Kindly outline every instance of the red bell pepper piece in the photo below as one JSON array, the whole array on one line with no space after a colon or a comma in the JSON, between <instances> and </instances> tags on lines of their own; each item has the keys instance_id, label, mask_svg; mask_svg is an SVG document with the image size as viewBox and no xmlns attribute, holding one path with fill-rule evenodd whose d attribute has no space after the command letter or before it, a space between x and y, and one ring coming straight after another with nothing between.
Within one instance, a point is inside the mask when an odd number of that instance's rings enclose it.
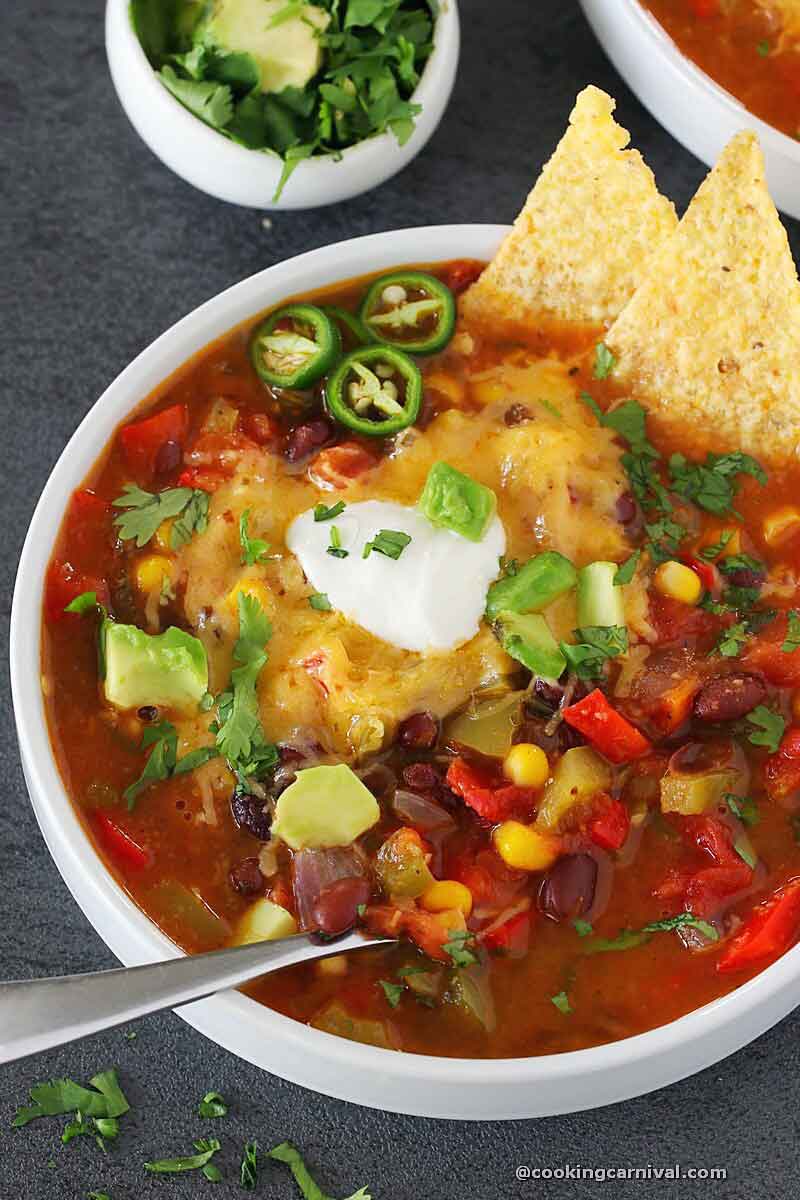
<instances>
[{"instance_id":1,"label":"red bell pepper piece","mask_svg":"<svg viewBox=\"0 0 800 1200\"><path fill-rule=\"evenodd\" d=\"M619 850L627 839L630 828L630 816L627 807L618 799L603 795L602 803L598 806L599 810L589 823L588 830L591 840L597 845L606 850Z\"/></svg>"},{"instance_id":2,"label":"red bell pepper piece","mask_svg":"<svg viewBox=\"0 0 800 1200\"><path fill-rule=\"evenodd\" d=\"M800 937L800 878L795 878L780 888L767 899L755 907L750 916L728 944L717 963L717 972L724 973L747 969L785 952Z\"/></svg>"},{"instance_id":3,"label":"red bell pepper piece","mask_svg":"<svg viewBox=\"0 0 800 1200\"><path fill-rule=\"evenodd\" d=\"M455 758L449 766L446 781L451 790L461 797L481 818L493 824L501 822L534 806L537 794L535 790L508 784L489 770L472 764L461 758Z\"/></svg>"},{"instance_id":4,"label":"red bell pepper piece","mask_svg":"<svg viewBox=\"0 0 800 1200\"><path fill-rule=\"evenodd\" d=\"M800 727L791 727L783 736L778 751L768 757L764 766L765 784L771 799L781 800L800 789Z\"/></svg>"},{"instance_id":5,"label":"red bell pepper piece","mask_svg":"<svg viewBox=\"0 0 800 1200\"><path fill-rule=\"evenodd\" d=\"M703 867L696 871L672 871L654 893L660 899L680 899L683 907L705 919L719 912L732 897L748 888L753 881L753 871L734 849L732 832L724 822L710 816L686 816L678 819L684 838L711 858L713 865Z\"/></svg>"},{"instance_id":6,"label":"red bell pepper piece","mask_svg":"<svg viewBox=\"0 0 800 1200\"><path fill-rule=\"evenodd\" d=\"M108 584L104 579L79 573L69 562L52 562L48 568L45 583L45 595L44 604L47 620L52 623L64 620L80 619L78 614L65 613L66 607L78 596L85 592L95 592L99 603L108 607L110 598Z\"/></svg>"},{"instance_id":7,"label":"red bell pepper piece","mask_svg":"<svg viewBox=\"0 0 800 1200\"><path fill-rule=\"evenodd\" d=\"M189 413L186 405L178 403L151 416L124 427L119 435L125 457L131 470L139 477L149 479L155 474L157 457L160 449L168 442L176 443L182 449L187 437L189 428Z\"/></svg>"},{"instance_id":8,"label":"red bell pepper piece","mask_svg":"<svg viewBox=\"0 0 800 1200\"><path fill-rule=\"evenodd\" d=\"M591 744L613 763L620 764L641 757L652 749L651 743L625 718L612 707L600 689L596 689L583 699L563 710L563 716L567 723L584 735Z\"/></svg>"},{"instance_id":9,"label":"red bell pepper piece","mask_svg":"<svg viewBox=\"0 0 800 1200\"><path fill-rule=\"evenodd\" d=\"M682 557L682 561L694 571L698 575L705 590L709 592L713 592L719 587L719 575L717 570L712 563L687 555Z\"/></svg>"},{"instance_id":10,"label":"red bell pepper piece","mask_svg":"<svg viewBox=\"0 0 800 1200\"><path fill-rule=\"evenodd\" d=\"M757 637L746 647L741 659L748 668L760 670L774 686L796 688L800 687L800 650L784 652L781 647L787 636L787 617L783 614L778 617Z\"/></svg>"},{"instance_id":11,"label":"red bell pepper piece","mask_svg":"<svg viewBox=\"0 0 800 1200\"><path fill-rule=\"evenodd\" d=\"M528 910L517 913L502 924L486 930L479 935L487 949L513 958L522 957L527 953L529 944L532 920L532 913Z\"/></svg>"},{"instance_id":12,"label":"red bell pepper piece","mask_svg":"<svg viewBox=\"0 0 800 1200\"><path fill-rule=\"evenodd\" d=\"M99 841L117 865L124 869L141 870L151 862L150 852L139 845L105 813L97 812L94 819Z\"/></svg>"}]
</instances>

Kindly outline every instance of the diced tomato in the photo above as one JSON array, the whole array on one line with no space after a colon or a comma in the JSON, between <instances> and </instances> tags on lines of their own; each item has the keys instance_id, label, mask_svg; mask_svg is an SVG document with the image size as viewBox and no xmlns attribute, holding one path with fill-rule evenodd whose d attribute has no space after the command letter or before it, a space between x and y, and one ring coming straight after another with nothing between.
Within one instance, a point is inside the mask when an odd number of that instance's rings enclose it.
<instances>
[{"instance_id":1,"label":"diced tomato","mask_svg":"<svg viewBox=\"0 0 800 1200\"><path fill-rule=\"evenodd\" d=\"M764 766L764 773L766 788L771 798L777 800L783 799L800 789L800 727L791 727L783 736L778 751L768 757Z\"/></svg>"},{"instance_id":2,"label":"diced tomato","mask_svg":"<svg viewBox=\"0 0 800 1200\"><path fill-rule=\"evenodd\" d=\"M641 757L652 749L651 744L644 735L612 707L600 689L596 689L583 699L563 710L563 716L569 725L584 735L591 744L613 763L625 763Z\"/></svg>"},{"instance_id":3,"label":"diced tomato","mask_svg":"<svg viewBox=\"0 0 800 1200\"><path fill-rule=\"evenodd\" d=\"M683 557L682 561L687 565L698 575L705 590L709 592L713 592L719 587L719 575L717 570L712 563L688 555Z\"/></svg>"},{"instance_id":4,"label":"diced tomato","mask_svg":"<svg viewBox=\"0 0 800 1200\"><path fill-rule=\"evenodd\" d=\"M780 888L770 897L755 907L752 913L724 950L717 964L717 970L722 973L746 969L782 954L800 937L800 878L795 878Z\"/></svg>"},{"instance_id":5,"label":"diced tomato","mask_svg":"<svg viewBox=\"0 0 800 1200\"><path fill-rule=\"evenodd\" d=\"M455 758L449 766L446 778L447 785L459 796L483 819L494 824L532 809L537 795L536 790L507 784L491 770L474 765L461 758Z\"/></svg>"},{"instance_id":6,"label":"diced tomato","mask_svg":"<svg viewBox=\"0 0 800 1200\"><path fill-rule=\"evenodd\" d=\"M494 879L486 867L474 863L453 868L448 871L449 875L463 884L470 890L475 905L479 906L490 903L494 897Z\"/></svg>"},{"instance_id":7,"label":"diced tomato","mask_svg":"<svg viewBox=\"0 0 800 1200\"><path fill-rule=\"evenodd\" d=\"M461 260L453 263L448 267L443 280L448 288L457 295L464 291L479 278L484 268L482 264L469 260Z\"/></svg>"},{"instance_id":8,"label":"diced tomato","mask_svg":"<svg viewBox=\"0 0 800 1200\"><path fill-rule=\"evenodd\" d=\"M735 851L731 829L719 819L706 816L690 816L678 818L683 837L711 858L713 864L696 871L671 871L654 893L659 899L681 900L683 907L703 918L711 917L722 909L727 902L752 884L753 871Z\"/></svg>"},{"instance_id":9,"label":"diced tomato","mask_svg":"<svg viewBox=\"0 0 800 1200\"><path fill-rule=\"evenodd\" d=\"M787 617L783 614L772 622L760 635L753 639L743 652L742 659L746 666L761 671L770 683L779 687L800 688L800 650L784 652L781 647L787 636Z\"/></svg>"},{"instance_id":10,"label":"diced tomato","mask_svg":"<svg viewBox=\"0 0 800 1200\"><path fill-rule=\"evenodd\" d=\"M414 909L408 910L400 909L387 905L370 905L365 914L364 920L368 929L387 937L396 938L407 935L428 957L451 964L451 957L443 947L450 939L450 935L440 918L440 914L433 914Z\"/></svg>"},{"instance_id":11,"label":"diced tomato","mask_svg":"<svg viewBox=\"0 0 800 1200\"><path fill-rule=\"evenodd\" d=\"M340 489L345 487L355 478L376 465L377 459L372 452L357 442L344 442L322 450L313 460L308 469L309 479L318 486Z\"/></svg>"},{"instance_id":12,"label":"diced tomato","mask_svg":"<svg viewBox=\"0 0 800 1200\"><path fill-rule=\"evenodd\" d=\"M150 479L155 473L158 453L166 443L173 442L182 448L186 440L189 428L189 415L187 405L174 405L140 421L124 427L119 435L125 457L131 470L140 478Z\"/></svg>"},{"instance_id":13,"label":"diced tomato","mask_svg":"<svg viewBox=\"0 0 800 1200\"><path fill-rule=\"evenodd\" d=\"M182 471L177 481L178 487L189 487L211 493L215 492L221 485L227 481L228 477L223 471L200 467L191 467Z\"/></svg>"},{"instance_id":14,"label":"diced tomato","mask_svg":"<svg viewBox=\"0 0 800 1200\"><path fill-rule=\"evenodd\" d=\"M710 634L719 623L719 618L701 608L690 606L652 591L649 597L649 619L656 631L659 643L665 644L682 641L687 638L701 637Z\"/></svg>"},{"instance_id":15,"label":"diced tomato","mask_svg":"<svg viewBox=\"0 0 800 1200\"><path fill-rule=\"evenodd\" d=\"M66 613L65 608L78 596L85 592L95 592L99 603L107 607L109 603L109 587L104 579L79 573L69 562L52 562L48 568L45 583L45 610L48 621L75 620L79 619L78 615Z\"/></svg>"},{"instance_id":16,"label":"diced tomato","mask_svg":"<svg viewBox=\"0 0 800 1200\"><path fill-rule=\"evenodd\" d=\"M619 850L627 839L630 828L630 817L627 807L619 800L601 793L601 797L594 801L598 810L589 823L588 830L591 840L597 845L606 850Z\"/></svg>"},{"instance_id":17,"label":"diced tomato","mask_svg":"<svg viewBox=\"0 0 800 1200\"><path fill-rule=\"evenodd\" d=\"M490 928L483 932L479 936L486 948L494 952L502 954L512 958L524 957L528 950L531 931L532 913L528 910L519 912L501 924Z\"/></svg>"},{"instance_id":18,"label":"diced tomato","mask_svg":"<svg viewBox=\"0 0 800 1200\"><path fill-rule=\"evenodd\" d=\"M125 869L141 870L151 862L151 855L149 851L138 844L104 812L97 812L93 818L98 837L104 848L119 866Z\"/></svg>"},{"instance_id":19,"label":"diced tomato","mask_svg":"<svg viewBox=\"0 0 800 1200\"><path fill-rule=\"evenodd\" d=\"M242 415L242 424L245 434L259 445L268 445L277 441L281 435L280 429L275 421L266 412L246 410Z\"/></svg>"}]
</instances>

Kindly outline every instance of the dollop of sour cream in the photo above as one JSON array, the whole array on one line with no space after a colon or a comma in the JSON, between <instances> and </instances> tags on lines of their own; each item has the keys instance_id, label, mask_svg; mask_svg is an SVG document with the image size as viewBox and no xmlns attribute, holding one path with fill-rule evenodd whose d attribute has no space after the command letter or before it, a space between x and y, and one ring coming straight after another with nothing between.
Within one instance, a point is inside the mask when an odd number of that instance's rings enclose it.
<instances>
[{"instance_id":1,"label":"dollop of sour cream","mask_svg":"<svg viewBox=\"0 0 800 1200\"><path fill-rule=\"evenodd\" d=\"M402 649L416 651L452 649L476 636L484 609L488 587L499 574L499 558L505 552L506 540L502 522L495 516L480 543L473 542L451 531L434 527L417 509L389 501L372 500L350 504L333 520L315 522L313 509L300 514L289 526L286 536L287 547L296 555L309 582L319 592L325 593L334 609L373 634ZM412 539L396 560L373 550L366 559L362 556L365 544L372 541L382 529L403 532ZM328 554L333 526L337 529L342 549L349 552L346 558Z\"/></svg>"}]
</instances>

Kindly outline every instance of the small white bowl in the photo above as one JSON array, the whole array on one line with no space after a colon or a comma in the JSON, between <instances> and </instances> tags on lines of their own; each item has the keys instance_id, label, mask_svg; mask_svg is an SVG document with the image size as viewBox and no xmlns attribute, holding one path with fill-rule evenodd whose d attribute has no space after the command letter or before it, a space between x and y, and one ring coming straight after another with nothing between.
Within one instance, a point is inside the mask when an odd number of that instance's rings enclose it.
<instances>
[{"instance_id":1,"label":"small white bowl","mask_svg":"<svg viewBox=\"0 0 800 1200\"><path fill-rule=\"evenodd\" d=\"M634 1097L708 1067L761 1034L795 1007L800 995L800 945L735 992L652 1032L596 1048L541 1057L473 1060L398 1053L340 1039L287 1018L234 991L179 1009L180 1015L202 1033L239 1056L275 1074L328 1095L385 1110L440 1118L491 1119L545 1116L591 1108ZM10 656L12 690L23 765L36 817L57 867L90 922L123 964L134 965L174 957L181 953L135 905L99 860L66 794L49 742L40 683L40 627L44 573L70 494L82 482L118 426L146 396L192 356L227 331L285 298L358 276L412 262L434 262L466 257L492 259L507 228L487 225L449 225L378 234L311 251L244 280L194 311L144 350L108 388L79 426L54 468L31 521L18 570L11 619Z\"/></svg>"},{"instance_id":2,"label":"small white bowl","mask_svg":"<svg viewBox=\"0 0 800 1200\"><path fill-rule=\"evenodd\" d=\"M443 0L434 28L434 46L412 99L422 107L410 139L401 147L392 133L379 134L344 150L338 162L333 155L316 156L297 165L277 204L272 201L284 165L277 155L242 147L207 125L184 108L158 80L133 29L129 13L129 0L106 0L106 48L112 79L122 107L141 138L162 162L191 185L223 201L264 210L313 208L343 201L375 187L403 169L425 145L440 122L452 92L459 58L460 32L457 0Z\"/></svg>"},{"instance_id":3,"label":"small white bowl","mask_svg":"<svg viewBox=\"0 0 800 1200\"><path fill-rule=\"evenodd\" d=\"M776 205L790 216L800 218L800 143L751 114L741 102L714 81L682 53L653 15L636 0L580 0L584 12L596 35L612 62L640 100L663 126L683 145L711 167L730 138L742 129L751 129L757 133L765 156L767 180Z\"/></svg>"}]
</instances>

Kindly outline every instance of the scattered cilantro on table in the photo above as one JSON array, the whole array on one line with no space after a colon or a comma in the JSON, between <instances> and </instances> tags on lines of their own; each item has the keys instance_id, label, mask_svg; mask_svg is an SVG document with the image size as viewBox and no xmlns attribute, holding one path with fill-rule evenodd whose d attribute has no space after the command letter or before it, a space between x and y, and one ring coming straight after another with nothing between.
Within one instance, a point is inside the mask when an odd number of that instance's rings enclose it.
<instances>
[{"instance_id":1,"label":"scattered cilantro on table","mask_svg":"<svg viewBox=\"0 0 800 1200\"><path fill-rule=\"evenodd\" d=\"M217 1118L227 1116L228 1107L220 1093L215 1091L208 1091L203 1097L198 1106L198 1115L204 1118Z\"/></svg>"}]
</instances>

